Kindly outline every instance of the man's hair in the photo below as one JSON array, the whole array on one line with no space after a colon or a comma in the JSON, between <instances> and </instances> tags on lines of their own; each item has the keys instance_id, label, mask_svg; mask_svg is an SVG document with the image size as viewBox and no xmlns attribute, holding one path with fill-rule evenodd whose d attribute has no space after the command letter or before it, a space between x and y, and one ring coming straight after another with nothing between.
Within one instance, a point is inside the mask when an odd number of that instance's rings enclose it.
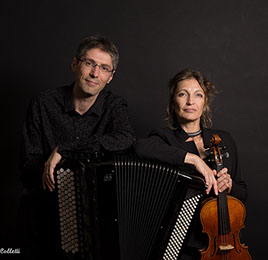
<instances>
[{"instance_id":1,"label":"man's hair","mask_svg":"<svg viewBox=\"0 0 268 260\"><path fill-rule=\"evenodd\" d=\"M104 37L100 36L87 36L89 37L84 38L80 44L76 52L76 58L81 59L85 55L87 51L94 48L98 48L103 51L109 53L111 57L113 66L113 70L116 70L119 60L119 54L118 50L114 44L108 39Z\"/></svg>"},{"instance_id":2,"label":"man's hair","mask_svg":"<svg viewBox=\"0 0 268 260\"><path fill-rule=\"evenodd\" d=\"M166 119L168 123L169 128L174 130L177 129L179 123L178 120L174 105L174 100L177 88L179 82L188 79L193 79L197 80L197 81L204 92L205 96L205 100L204 109L203 113L201 117L201 122L203 126L208 128L212 126L212 122L211 111L210 105L215 95L215 86L202 74L198 71L187 68L179 72L172 78L170 80L168 86L170 91L169 100L167 106L167 112Z\"/></svg>"}]
</instances>

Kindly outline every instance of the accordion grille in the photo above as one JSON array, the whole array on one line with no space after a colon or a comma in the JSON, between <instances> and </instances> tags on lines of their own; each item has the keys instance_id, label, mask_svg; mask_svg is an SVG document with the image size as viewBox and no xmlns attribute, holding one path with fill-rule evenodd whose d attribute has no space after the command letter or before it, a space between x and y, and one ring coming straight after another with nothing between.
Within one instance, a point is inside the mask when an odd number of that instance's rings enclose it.
<instances>
[{"instance_id":1,"label":"accordion grille","mask_svg":"<svg viewBox=\"0 0 268 260\"><path fill-rule=\"evenodd\" d=\"M144 161L137 159L130 159L123 156L117 156L115 163L117 194L120 250L122 260L137 260L148 259L151 252L156 235L160 227L162 219L178 181L178 175L176 169L166 165L155 162Z\"/></svg>"}]
</instances>

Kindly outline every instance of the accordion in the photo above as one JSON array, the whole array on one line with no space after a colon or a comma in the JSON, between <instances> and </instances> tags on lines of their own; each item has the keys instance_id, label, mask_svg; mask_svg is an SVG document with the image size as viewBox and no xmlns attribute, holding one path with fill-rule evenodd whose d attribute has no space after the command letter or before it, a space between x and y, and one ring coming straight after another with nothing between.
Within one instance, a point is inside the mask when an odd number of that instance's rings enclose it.
<instances>
[{"instance_id":1,"label":"accordion","mask_svg":"<svg viewBox=\"0 0 268 260\"><path fill-rule=\"evenodd\" d=\"M58 219L61 249L71 259L83 259L87 260L104 259L138 260L155 259L179 259L182 250L185 245L206 188L206 184L202 178L184 173L174 166L160 162L141 159L134 155L115 154L109 159L66 159L62 161L55 171L58 211Z\"/></svg>"}]
</instances>

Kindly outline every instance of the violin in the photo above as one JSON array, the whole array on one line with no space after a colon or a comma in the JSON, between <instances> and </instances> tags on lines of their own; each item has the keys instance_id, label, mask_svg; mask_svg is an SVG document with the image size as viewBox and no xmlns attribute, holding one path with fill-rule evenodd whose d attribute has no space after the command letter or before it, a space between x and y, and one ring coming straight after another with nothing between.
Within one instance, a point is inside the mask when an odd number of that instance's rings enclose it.
<instances>
[{"instance_id":1,"label":"violin","mask_svg":"<svg viewBox=\"0 0 268 260\"><path fill-rule=\"evenodd\" d=\"M242 202L234 197L227 195L225 191L218 193L217 198L208 198L203 202L200 214L200 218L204 233L208 234L209 240L208 247L201 250L201 260L211 259L220 260L252 259L248 251L248 247L240 243L239 234L240 230L246 226L244 226L245 214L246 214L245 207ZM215 168L218 173L223 167L223 155L221 154L222 146L220 149L219 145L221 138L216 134L214 134L211 140L212 149L211 153ZM229 157L228 152L224 156Z\"/></svg>"}]
</instances>

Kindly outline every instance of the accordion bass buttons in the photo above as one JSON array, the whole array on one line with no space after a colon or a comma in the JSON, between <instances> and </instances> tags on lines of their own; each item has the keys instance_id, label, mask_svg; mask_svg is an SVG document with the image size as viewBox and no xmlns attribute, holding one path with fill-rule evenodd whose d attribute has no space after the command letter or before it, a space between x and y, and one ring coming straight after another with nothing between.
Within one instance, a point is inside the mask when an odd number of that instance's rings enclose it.
<instances>
[{"instance_id":1,"label":"accordion bass buttons","mask_svg":"<svg viewBox=\"0 0 268 260\"><path fill-rule=\"evenodd\" d=\"M63 170L65 169L61 168L56 172L57 176L57 183L58 199L59 215L61 239L61 246L63 250L67 253L71 252L72 254L79 252L78 226L77 215L77 207L75 201L76 190L75 189L75 182L74 173L69 169Z\"/></svg>"},{"instance_id":2,"label":"accordion bass buttons","mask_svg":"<svg viewBox=\"0 0 268 260\"><path fill-rule=\"evenodd\" d=\"M106 182L111 181L113 177L112 178L112 174L105 174L103 178L104 182Z\"/></svg>"}]
</instances>

